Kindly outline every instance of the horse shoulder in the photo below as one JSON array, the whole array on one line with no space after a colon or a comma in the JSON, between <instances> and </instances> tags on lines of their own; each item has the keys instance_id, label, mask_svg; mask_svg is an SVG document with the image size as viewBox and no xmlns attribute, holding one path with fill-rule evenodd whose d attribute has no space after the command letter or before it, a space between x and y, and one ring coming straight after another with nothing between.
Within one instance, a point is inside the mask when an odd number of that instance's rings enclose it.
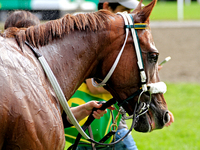
<instances>
[{"instance_id":1,"label":"horse shoulder","mask_svg":"<svg viewBox=\"0 0 200 150\"><path fill-rule=\"evenodd\" d=\"M23 149L53 149L58 149L63 148L65 140L64 139L64 134L61 116L54 97L50 91L50 89L42 69L40 65L37 60L30 51L26 50L22 53L13 42L14 41L10 40L1 47L0 60L0 83L1 89L0 94L1 98L0 103L0 121L1 119L0 126L1 126L0 131L0 139L4 139L8 145L4 145L0 142L0 146L4 146L5 149L12 149L18 146Z\"/></svg>"}]
</instances>

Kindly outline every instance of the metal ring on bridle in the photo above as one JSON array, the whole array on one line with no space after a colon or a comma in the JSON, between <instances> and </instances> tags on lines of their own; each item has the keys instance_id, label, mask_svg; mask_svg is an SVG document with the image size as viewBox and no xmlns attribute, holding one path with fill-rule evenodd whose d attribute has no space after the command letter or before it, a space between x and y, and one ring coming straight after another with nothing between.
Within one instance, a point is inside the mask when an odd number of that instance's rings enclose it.
<instances>
[{"instance_id":1,"label":"metal ring on bridle","mask_svg":"<svg viewBox=\"0 0 200 150\"><path fill-rule=\"evenodd\" d=\"M111 130L116 132L118 129L118 128L117 124L111 124L110 129Z\"/></svg>"}]
</instances>

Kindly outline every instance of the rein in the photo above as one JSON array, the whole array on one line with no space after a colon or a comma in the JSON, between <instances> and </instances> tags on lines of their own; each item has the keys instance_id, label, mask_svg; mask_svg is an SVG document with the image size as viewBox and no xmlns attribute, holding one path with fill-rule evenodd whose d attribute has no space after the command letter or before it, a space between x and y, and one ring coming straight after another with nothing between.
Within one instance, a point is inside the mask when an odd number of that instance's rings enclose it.
<instances>
[{"instance_id":1,"label":"rein","mask_svg":"<svg viewBox=\"0 0 200 150\"><path fill-rule=\"evenodd\" d=\"M38 53L36 48L31 46L26 40L25 43L32 51L41 64L51 84L56 94L56 97L57 95L59 101L67 115L72 123L85 139L89 140L90 138L83 130L77 121L72 113L62 90L60 87L58 82L49 66L44 57L39 53Z\"/></svg>"}]
</instances>

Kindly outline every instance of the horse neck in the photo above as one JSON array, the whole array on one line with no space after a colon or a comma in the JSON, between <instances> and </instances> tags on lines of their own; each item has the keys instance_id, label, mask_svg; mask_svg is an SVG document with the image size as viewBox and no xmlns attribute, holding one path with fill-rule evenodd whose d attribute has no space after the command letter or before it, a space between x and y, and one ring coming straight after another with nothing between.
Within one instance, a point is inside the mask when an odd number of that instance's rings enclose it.
<instances>
[{"instance_id":1,"label":"horse neck","mask_svg":"<svg viewBox=\"0 0 200 150\"><path fill-rule=\"evenodd\" d=\"M50 44L41 48L41 52L49 64L59 83L61 87L64 92L66 98L69 99L84 80L92 75L102 56L103 56L102 53L104 49L104 44L99 45L99 43L105 43L106 37L102 38L104 33L106 32L100 32L99 30L98 34L93 32L90 32L86 33L86 31L75 31L71 33L69 34L71 35L67 35L62 39L57 39L53 41L54 42ZM103 54L106 55L106 53Z\"/></svg>"}]
</instances>

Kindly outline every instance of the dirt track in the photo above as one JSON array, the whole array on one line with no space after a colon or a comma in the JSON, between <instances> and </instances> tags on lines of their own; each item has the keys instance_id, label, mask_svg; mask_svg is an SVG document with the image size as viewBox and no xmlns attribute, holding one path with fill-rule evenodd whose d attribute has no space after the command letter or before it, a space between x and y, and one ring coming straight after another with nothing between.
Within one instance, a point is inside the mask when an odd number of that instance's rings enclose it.
<instances>
[{"instance_id":1,"label":"dirt track","mask_svg":"<svg viewBox=\"0 0 200 150\"><path fill-rule=\"evenodd\" d=\"M172 59L167 63L164 66L160 73L161 80L166 82L187 82L200 83L200 22L151 22L151 28L155 44L160 53L159 62L163 59L168 56L171 56Z\"/></svg>"}]
</instances>

